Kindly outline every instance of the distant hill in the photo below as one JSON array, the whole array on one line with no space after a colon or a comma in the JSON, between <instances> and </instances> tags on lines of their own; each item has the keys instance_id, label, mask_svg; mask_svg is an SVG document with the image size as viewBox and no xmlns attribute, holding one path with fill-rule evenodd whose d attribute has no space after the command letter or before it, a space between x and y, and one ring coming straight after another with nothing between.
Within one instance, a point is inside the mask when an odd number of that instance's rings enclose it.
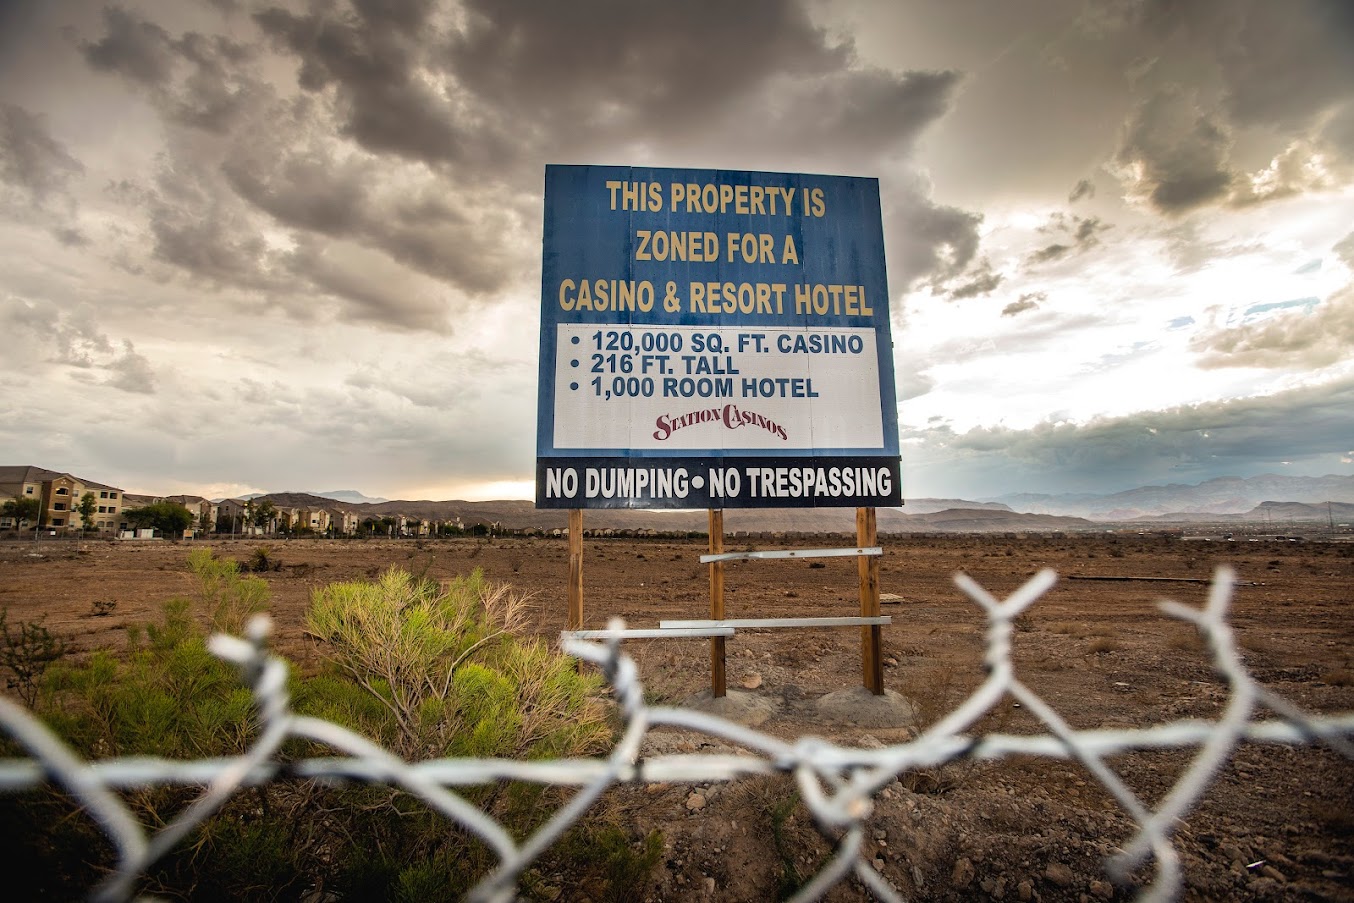
<instances>
[{"instance_id":1,"label":"distant hill","mask_svg":"<svg viewBox=\"0 0 1354 903\"><path fill-rule=\"evenodd\" d=\"M1346 502L1331 502L1318 504L1266 501L1248 511L1238 514L1213 514L1198 512L1180 512L1139 519L1162 523L1233 523L1250 525L1265 524L1279 530L1285 525L1300 524L1314 524L1342 526L1354 523L1354 504Z\"/></svg>"},{"instance_id":2,"label":"distant hill","mask_svg":"<svg viewBox=\"0 0 1354 903\"><path fill-rule=\"evenodd\" d=\"M1209 519L1213 516L1243 514L1270 500L1311 504L1354 502L1354 476L1293 477L1269 474L1246 479L1231 477L1218 478L1195 485L1174 484L1145 487L1104 495L1082 493L1053 495L1025 493L1004 495L989 500L1002 503L1017 511L1074 516L1103 521L1122 521L1166 515L1188 516L1192 519Z\"/></svg>"},{"instance_id":3,"label":"distant hill","mask_svg":"<svg viewBox=\"0 0 1354 903\"><path fill-rule=\"evenodd\" d=\"M306 491L292 491L277 493L253 493L239 497L244 500L267 498L273 499L277 505L277 498L283 496L291 497L303 496L309 499L318 499L326 501L338 501L347 505L378 504L387 501L386 499L369 497L355 490L334 490L321 492L305 490ZM304 504L315 504L309 501Z\"/></svg>"},{"instance_id":4,"label":"distant hill","mask_svg":"<svg viewBox=\"0 0 1354 903\"><path fill-rule=\"evenodd\" d=\"M274 493L263 497L280 507L340 508L357 512L360 517L404 516L427 521L460 521L468 527L477 524L499 524L512 529L565 529L568 519L566 510L537 509L531 500L464 501L396 500L372 504L343 504L309 493ZM882 532L1016 532L1096 529L1096 524L1082 518L1014 512L999 504L966 503L961 500L944 500L954 506L917 513L913 507L878 509L877 524ZM827 533L854 534L855 514L854 508L789 509L732 509L725 512L725 527L730 533L745 532ZM706 511L656 511L619 509L586 511L586 529L647 529L668 532L705 532L709 525ZM923 504L915 507L932 510L937 506Z\"/></svg>"},{"instance_id":5,"label":"distant hill","mask_svg":"<svg viewBox=\"0 0 1354 903\"><path fill-rule=\"evenodd\" d=\"M351 504L376 504L385 503L387 499L376 497L368 497L355 490L331 490L327 491L306 491L308 494Z\"/></svg>"},{"instance_id":6,"label":"distant hill","mask_svg":"<svg viewBox=\"0 0 1354 903\"><path fill-rule=\"evenodd\" d=\"M1011 507L1004 503L995 501L986 501L980 502L960 499L908 498L900 510L904 513L910 515L931 514L954 509L972 509L1012 511Z\"/></svg>"},{"instance_id":7,"label":"distant hill","mask_svg":"<svg viewBox=\"0 0 1354 903\"><path fill-rule=\"evenodd\" d=\"M1336 476L1309 478L1270 475L1248 479L1222 478L1192 486L1179 484L1145 487L1113 494L1009 495L980 501L923 498L907 500L905 506L878 510L878 528L885 532L1042 532L1098 529L1104 522L1271 524L1277 528L1290 523L1354 523L1354 477ZM281 507L342 509L357 512L360 517L404 516L426 521L460 521L467 526L496 523L512 529L564 529L568 514L562 510L537 510L531 500L378 500L347 490L328 494L291 492L262 495ZM732 509L725 512L725 527L730 532L854 533L854 509ZM709 522L705 511L652 511L619 509L587 511L584 521L588 529L648 529L664 531L705 531Z\"/></svg>"}]
</instances>

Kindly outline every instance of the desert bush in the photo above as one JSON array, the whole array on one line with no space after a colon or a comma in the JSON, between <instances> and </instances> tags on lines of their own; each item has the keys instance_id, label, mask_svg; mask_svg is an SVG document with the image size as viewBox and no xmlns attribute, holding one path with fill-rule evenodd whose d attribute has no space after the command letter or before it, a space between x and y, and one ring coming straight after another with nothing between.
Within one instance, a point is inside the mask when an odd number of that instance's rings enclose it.
<instances>
[{"instance_id":1,"label":"desert bush","mask_svg":"<svg viewBox=\"0 0 1354 903\"><path fill-rule=\"evenodd\" d=\"M1329 669L1323 672L1320 677L1321 682L1329 686L1342 687L1354 687L1354 670L1349 667L1338 667Z\"/></svg>"},{"instance_id":2,"label":"desert bush","mask_svg":"<svg viewBox=\"0 0 1354 903\"><path fill-rule=\"evenodd\" d=\"M201 757L242 753L252 737L250 690L240 685L236 671L208 653L204 634L191 617L187 599L164 603L161 620L133 633L133 650L122 659L100 650L81 663L53 668L47 688L54 694L53 710L44 714L53 727L86 755L156 754L171 757Z\"/></svg>"},{"instance_id":3,"label":"desert bush","mask_svg":"<svg viewBox=\"0 0 1354 903\"><path fill-rule=\"evenodd\" d=\"M315 683L307 702L332 719L384 737L398 754L409 756L564 756L593 750L611 734L599 697L600 683L595 676L581 674L568 659L550 652L543 642L516 640L512 631L520 629L524 599L504 585L487 582L479 570L443 584L393 568L376 580L335 583L315 592L307 618L307 630L324 644L325 654L333 666L329 677L340 675L352 684L340 693L333 680ZM369 698L359 701L351 693L357 687Z\"/></svg>"},{"instance_id":4,"label":"desert bush","mask_svg":"<svg viewBox=\"0 0 1354 903\"><path fill-rule=\"evenodd\" d=\"M22 622L11 629L8 623L8 609L0 609L0 663L11 675L7 683L30 708L35 704L44 672L68 653L70 647L63 638L53 634L39 621Z\"/></svg>"},{"instance_id":5,"label":"desert bush","mask_svg":"<svg viewBox=\"0 0 1354 903\"><path fill-rule=\"evenodd\" d=\"M253 552L245 569L253 573L264 573L281 570L281 561L273 557L271 549L267 545L257 547Z\"/></svg>"},{"instance_id":6,"label":"desert bush","mask_svg":"<svg viewBox=\"0 0 1354 903\"><path fill-rule=\"evenodd\" d=\"M1119 642L1112 637L1106 636L1096 636L1092 638L1087 647L1089 653L1094 654L1103 654L1115 651L1119 648Z\"/></svg>"},{"instance_id":7,"label":"desert bush","mask_svg":"<svg viewBox=\"0 0 1354 903\"><path fill-rule=\"evenodd\" d=\"M267 582L261 578L241 575L239 563L229 558L217 558L210 549L196 549L188 555L189 568L199 581L199 593L210 615L212 627L218 631L238 634L249 617L266 609L270 599L270 592Z\"/></svg>"},{"instance_id":8,"label":"desert bush","mask_svg":"<svg viewBox=\"0 0 1354 903\"><path fill-rule=\"evenodd\" d=\"M522 599L507 587L487 583L480 572L442 584L392 569L378 580L336 584L316 592L309 618L310 631L322 638L326 663L315 676L290 678L295 709L345 725L406 756L568 756L597 750L612 735L598 680L540 642L517 640ZM187 842L156 864L143 879L145 893L183 899L294 899L314 887L347 899L457 900L496 862L480 841L408 795L386 786L339 787L286 781L237 795ZM233 669L208 653L204 626L193 618L189 599L165 602L160 618L131 632L128 654L95 653L82 662L59 661L42 676L39 714L81 754L90 758L144 754L197 759L240 754L257 736L251 697ZM80 897L112 853L102 835L56 790L0 798L0 868L41 872L51 898ZM574 828L606 843L578 844L579 858L566 864L603 898L624 899L657 862L652 839L633 849L607 820L593 817ZM195 551L189 560L215 621L234 622L266 600L266 582L239 574L235 563ZM510 783L458 789L520 837L545 821L557 790ZM164 824L197 793L189 787L128 792L135 814L146 824ZM283 749L287 756L315 754L314 744L293 741ZM0 741L0 755L18 753L11 742Z\"/></svg>"}]
</instances>

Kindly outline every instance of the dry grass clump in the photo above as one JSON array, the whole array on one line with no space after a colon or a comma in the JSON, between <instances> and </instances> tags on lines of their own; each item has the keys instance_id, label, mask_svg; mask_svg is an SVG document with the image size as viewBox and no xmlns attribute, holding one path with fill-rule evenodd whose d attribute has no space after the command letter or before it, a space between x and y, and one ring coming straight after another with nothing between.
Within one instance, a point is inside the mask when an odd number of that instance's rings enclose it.
<instances>
[{"instance_id":1,"label":"dry grass clump","mask_svg":"<svg viewBox=\"0 0 1354 903\"><path fill-rule=\"evenodd\" d=\"M1088 645L1088 651L1092 654L1103 654L1113 652L1120 648L1120 644L1115 638L1108 636L1097 636L1092 639Z\"/></svg>"},{"instance_id":2,"label":"dry grass clump","mask_svg":"<svg viewBox=\"0 0 1354 903\"><path fill-rule=\"evenodd\" d=\"M1327 670L1320 675L1321 682L1329 686L1338 687L1354 687L1354 668L1346 667L1338 667Z\"/></svg>"}]
</instances>

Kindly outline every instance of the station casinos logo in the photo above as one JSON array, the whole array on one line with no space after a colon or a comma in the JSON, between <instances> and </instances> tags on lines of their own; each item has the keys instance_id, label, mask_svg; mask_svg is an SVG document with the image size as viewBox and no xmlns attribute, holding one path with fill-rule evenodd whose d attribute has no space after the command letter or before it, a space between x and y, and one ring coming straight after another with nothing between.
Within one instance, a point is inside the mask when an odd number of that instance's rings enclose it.
<instances>
[{"instance_id":1,"label":"station casinos logo","mask_svg":"<svg viewBox=\"0 0 1354 903\"><path fill-rule=\"evenodd\" d=\"M788 440L788 434L783 426L760 414L750 411L743 410L731 403L720 408L703 409L679 415L659 415L655 422L656 429L653 434L654 440L665 441L676 431L695 425L709 423L719 423L728 429L734 430L746 427L761 428L777 436L782 440Z\"/></svg>"}]
</instances>

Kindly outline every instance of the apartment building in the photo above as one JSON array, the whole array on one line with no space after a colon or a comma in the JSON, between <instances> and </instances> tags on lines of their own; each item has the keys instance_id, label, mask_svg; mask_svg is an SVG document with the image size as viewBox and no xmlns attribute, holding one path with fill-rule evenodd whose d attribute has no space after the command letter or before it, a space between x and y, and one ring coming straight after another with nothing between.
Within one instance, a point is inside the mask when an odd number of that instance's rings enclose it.
<instances>
[{"instance_id":1,"label":"apartment building","mask_svg":"<svg viewBox=\"0 0 1354 903\"><path fill-rule=\"evenodd\" d=\"M112 531L118 527L124 504L125 493L120 488L77 477L71 474L28 465L0 465L0 502L10 499L37 498L40 506L37 526L65 531L82 527L81 503L86 493L92 494L95 502L91 526L101 531ZM0 517L0 528L16 528L18 523L6 523L7 519Z\"/></svg>"}]
</instances>

